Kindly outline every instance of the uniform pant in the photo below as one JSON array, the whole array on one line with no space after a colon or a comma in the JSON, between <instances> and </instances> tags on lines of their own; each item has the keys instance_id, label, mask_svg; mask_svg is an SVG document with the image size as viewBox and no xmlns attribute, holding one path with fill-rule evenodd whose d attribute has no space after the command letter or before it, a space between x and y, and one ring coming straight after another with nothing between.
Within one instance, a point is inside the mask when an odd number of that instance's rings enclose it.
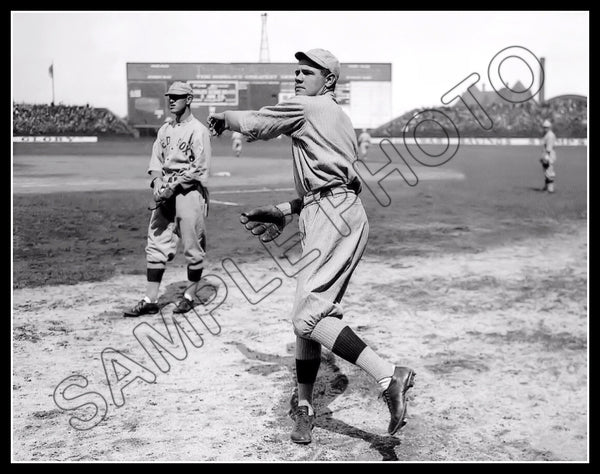
<instances>
[{"instance_id":1,"label":"uniform pant","mask_svg":"<svg viewBox=\"0 0 600 474\"><path fill-rule=\"evenodd\" d=\"M179 241L181 240L188 269L188 280L193 281L199 281L205 255L206 242L205 223L207 212L207 204L204 196L197 187L183 193L177 194L166 203L160 206L153 211L150 219L146 249L147 265L149 269L164 269L167 263L175 257Z\"/></svg>"},{"instance_id":2,"label":"uniform pant","mask_svg":"<svg viewBox=\"0 0 600 474\"><path fill-rule=\"evenodd\" d=\"M554 164L556 160L556 156L554 151L545 154L542 158L541 161L544 172L545 180L546 184L553 183L555 179L555 175Z\"/></svg>"},{"instance_id":3,"label":"uniform pant","mask_svg":"<svg viewBox=\"0 0 600 474\"><path fill-rule=\"evenodd\" d=\"M362 156L365 156L367 153L370 146L370 143L368 142L361 142L359 146L360 150Z\"/></svg>"},{"instance_id":4,"label":"uniform pant","mask_svg":"<svg viewBox=\"0 0 600 474\"><path fill-rule=\"evenodd\" d=\"M316 324L323 318L332 316L341 319L343 312L340 302L347 288L351 276L364 252L368 238L369 226L365 211L358 195L343 188L336 188L308 201L305 197L305 203L299 218L299 227L302 234L302 256L311 262L298 274L295 299L292 311L292 319L295 335L304 338L309 338Z\"/></svg>"}]
</instances>

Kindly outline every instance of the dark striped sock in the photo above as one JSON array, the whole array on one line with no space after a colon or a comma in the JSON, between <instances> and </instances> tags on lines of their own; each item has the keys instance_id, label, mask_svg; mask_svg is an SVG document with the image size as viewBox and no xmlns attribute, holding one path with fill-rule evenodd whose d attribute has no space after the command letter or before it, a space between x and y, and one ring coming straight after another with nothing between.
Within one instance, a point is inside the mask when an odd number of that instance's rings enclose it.
<instances>
[{"instance_id":1,"label":"dark striped sock","mask_svg":"<svg viewBox=\"0 0 600 474\"><path fill-rule=\"evenodd\" d=\"M312 339L320 343L329 349L335 354L354 364L366 345L350 328L339 319L334 317L327 317L318 322L311 335Z\"/></svg>"},{"instance_id":2,"label":"dark striped sock","mask_svg":"<svg viewBox=\"0 0 600 474\"><path fill-rule=\"evenodd\" d=\"M333 353L354 364L355 364L363 350L367 347L363 340L358 337L347 325L339 334L333 346L332 351Z\"/></svg>"},{"instance_id":3,"label":"dark striped sock","mask_svg":"<svg viewBox=\"0 0 600 474\"><path fill-rule=\"evenodd\" d=\"M296 359L304 360L313 359L320 359L321 353L321 344L313 340L297 336L296 339L295 351L295 355Z\"/></svg>"},{"instance_id":4,"label":"dark striped sock","mask_svg":"<svg viewBox=\"0 0 600 474\"><path fill-rule=\"evenodd\" d=\"M297 380L298 384L314 384L316 379L320 364L321 346L318 342L303 338L297 336L296 343L296 366Z\"/></svg>"},{"instance_id":5,"label":"dark striped sock","mask_svg":"<svg viewBox=\"0 0 600 474\"><path fill-rule=\"evenodd\" d=\"M317 376L320 365L320 359L306 360L302 360L296 359L296 366L297 380L298 384L314 384Z\"/></svg>"},{"instance_id":6,"label":"dark striped sock","mask_svg":"<svg viewBox=\"0 0 600 474\"><path fill-rule=\"evenodd\" d=\"M383 379L391 377L394 373L395 367L394 365L381 359L368 345L362 352L356 362L356 365L362 368L378 382Z\"/></svg>"},{"instance_id":7,"label":"dark striped sock","mask_svg":"<svg viewBox=\"0 0 600 474\"><path fill-rule=\"evenodd\" d=\"M147 281L152 282L156 282L160 283L162 280L163 275L166 269L162 268L147 268Z\"/></svg>"},{"instance_id":8,"label":"dark striped sock","mask_svg":"<svg viewBox=\"0 0 600 474\"><path fill-rule=\"evenodd\" d=\"M340 357L360 367L364 370L377 381L385 377L393 375L394 370L394 366L382 359L358 336L346 325L339 319L332 317L325 317L315 327L311 335L312 339L320 343L327 348Z\"/></svg>"},{"instance_id":9,"label":"dark striped sock","mask_svg":"<svg viewBox=\"0 0 600 474\"><path fill-rule=\"evenodd\" d=\"M188 276L188 280L195 283L200 281L202 277L203 269L204 268L194 269L188 267L187 272Z\"/></svg>"}]
</instances>

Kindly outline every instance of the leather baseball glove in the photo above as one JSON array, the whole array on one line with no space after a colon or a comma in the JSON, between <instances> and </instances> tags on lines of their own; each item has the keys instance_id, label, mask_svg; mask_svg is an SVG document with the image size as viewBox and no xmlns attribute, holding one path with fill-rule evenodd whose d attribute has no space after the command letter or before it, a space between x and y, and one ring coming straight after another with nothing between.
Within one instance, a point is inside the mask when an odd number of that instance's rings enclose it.
<instances>
[{"instance_id":1,"label":"leather baseball glove","mask_svg":"<svg viewBox=\"0 0 600 474\"><path fill-rule=\"evenodd\" d=\"M149 210L153 210L166 203L169 199L173 197L175 193L174 189L167 183L161 181L158 185L153 185L153 196L155 204L153 207L149 207Z\"/></svg>"},{"instance_id":2,"label":"leather baseball glove","mask_svg":"<svg viewBox=\"0 0 600 474\"><path fill-rule=\"evenodd\" d=\"M542 166L547 167L550 165L550 159L549 154L545 153L540 159Z\"/></svg>"},{"instance_id":3,"label":"leather baseball glove","mask_svg":"<svg viewBox=\"0 0 600 474\"><path fill-rule=\"evenodd\" d=\"M260 240L264 242L269 242L277 238L282 232L284 228L291 220L291 216L286 217L280 209L273 205L269 205L250 210L241 214L240 221L253 235L259 236Z\"/></svg>"},{"instance_id":4,"label":"leather baseball glove","mask_svg":"<svg viewBox=\"0 0 600 474\"><path fill-rule=\"evenodd\" d=\"M174 192L173 188L167 185L164 186L163 185L155 195L155 200L157 203L161 203L166 201L172 197L173 197L174 193Z\"/></svg>"}]
</instances>

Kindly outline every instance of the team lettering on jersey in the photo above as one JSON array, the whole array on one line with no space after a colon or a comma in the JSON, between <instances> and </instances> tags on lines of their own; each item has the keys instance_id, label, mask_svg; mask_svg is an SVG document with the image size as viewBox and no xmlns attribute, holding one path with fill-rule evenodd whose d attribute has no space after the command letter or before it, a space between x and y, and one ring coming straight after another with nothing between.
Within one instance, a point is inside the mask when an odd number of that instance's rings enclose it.
<instances>
[{"instance_id":1,"label":"team lettering on jersey","mask_svg":"<svg viewBox=\"0 0 600 474\"><path fill-rule=\"evenodd\" d=\"M192 150L191 144L192 140L192 136L190 136L189 140L185 140L180 137L177 141L176 147L186 156L190 163L195 161L195 157ZM164 149L170 145L171 140L171 136L167 136L160 140L161 147ZM163 154L164 157L164 151Z\"/></svg>"},{"instance_id":2,"label":"team lettering on jersey","mask_svg":"<svg viewBox=\"0 0 600 474\"><path fill-rule=\"evenodd\" d=\"M192 151L191 145L192 137L190 137L190 138L187 142L180 139L179 138L177 146L184 154L184 155L188 156L189 161L192 162L196 159L195 158Z\"/></svg>"}]
</instances>

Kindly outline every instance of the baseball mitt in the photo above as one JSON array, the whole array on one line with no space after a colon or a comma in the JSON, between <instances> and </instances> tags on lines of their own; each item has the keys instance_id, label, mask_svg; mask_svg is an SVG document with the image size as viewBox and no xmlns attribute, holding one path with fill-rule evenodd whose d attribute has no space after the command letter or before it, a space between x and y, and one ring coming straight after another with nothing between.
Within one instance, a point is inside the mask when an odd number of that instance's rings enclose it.
<instances>
[{"instance_id":1,"label":"baseball mitt","mask_svg":"<svg viewBox=\"0 0 600 474\"><path fill-rule=\"evenodd\" d=\"M269 242L277 238L282 232L287 223L286 217L280 209L273 205L269 205L253 209L249 211L242 213L240 217L240 222L254 235L259 236L260 240L264 242Z\"/></svg>"},{"instance_id":2,"label":"baseball mitt","mask_svg":"<svg viewBox=\"0 0 600 474\"><path fill-rule=\"evenodd\" d=\"M545 167L549 166L550 162L550 159L549 154L544 154L540 159L541 164Z\"/></svg>"},{"instance_id":3,"label":"baseball mitt","mask_svg":"<svg viewBox=\"0 0 600 474\"><path fill-rule=\"evenodd\" d=\"M156 202L164 202L173 197L174 193L174 192L173 188L167 185L166 186L162 186L159 190L159 191L155 197Z\"/></svg>"},{"instance_id":4,"label":"baseball mitt","mask_svg":"<svg viewBox=\"0 0 600 474\"><path fill-rule=\"evenodd\" d=\"M153 207L149 207L149 210L154 210L166 203L169 199L173 197L175 193L173 188L166 184L162 184L159 187L155 187L153 194L154 201L155 203Z\"/></svg>"}]
</instances>

